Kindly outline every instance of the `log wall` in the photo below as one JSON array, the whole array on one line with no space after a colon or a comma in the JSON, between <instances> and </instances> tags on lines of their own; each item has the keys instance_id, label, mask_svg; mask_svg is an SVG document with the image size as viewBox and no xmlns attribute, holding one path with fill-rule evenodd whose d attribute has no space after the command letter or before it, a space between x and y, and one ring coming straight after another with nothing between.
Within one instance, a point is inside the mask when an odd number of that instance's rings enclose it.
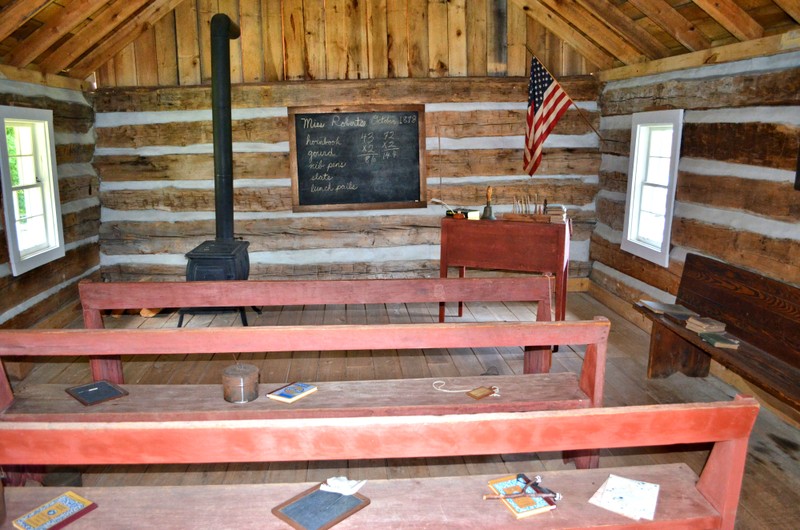
<instances>
[{"instance_id":1,"label":"log wall","mask_svg":"<svg viewBox=\"0 0 800 530\"><path fill-rule=\"evenodd\" d=\"M645 296L669 302L674 300L687 251L699 253L751 269L764 275L800 286L800 191L793 190L800 142L800 52L607 83L600 98L602 149L602 163L597 203L597 227L591 239L592 281L628 303ZM665 269L620 250L624 216L631 129L631 113L671 108L686 109L674 215L669 269Z\"/></svg>"},{"instance_id":2,"label":"log wall","mask_svg":"<svg viewBox=\"0 0 800 530\"><path fill-rule=\"evenodd\" d=\"M233 125L235 196L235 234L250 242L251 278L270 279L286 278L413 277L438 275L440 221L445 209L438 205L415 209L298 213L291 212L287 107L326 104L425 104L426 112L428 198L438 198L453 206L483 209L488 185L494 186L494 213L510 211L513 195L538 194L553 203L565 203L576 222L571 251L571 275L587 277L589 269L589 239L594 223L594 205L600 162L597 138L574 106L562 119L545 144L543 163L534 179L521 170L528 79L518 78L410 79L291 83L281 82L233 86ZM97 146L94 164L101 181L102 223L100 232L102 273L106 279L125 280L141 278L184 279L185 253L214 236L213 173L210 97L209 87L102 89L96 94ZM579 103L584 117L598 125L596 81L590 77L562 78L566 91Z\"/></svg>"},{"instance_id":3,"label":"log wall","mask_svg":"<svg viewBox=\"0 0 800 530\"><path fill-rule=\"evenodd\" d=\"M519 3L508 0L271 0L182 0L177 7L155 23L144 27L138 39L117 54L97 71L97 86L190 86L210 83L210 20L215 13L226 13L241 29L241 37L231 42L231 76L234 83L258 83L287 80L335 80L444 77L523 76L528 74L531 53L535 53L554 75L580 75L621 64L593 45L595 65L526 13Z\"/></svg>"},{"instance_id":4,"label":"log wall","mask_svg":"<svg viewBox=\"0 0 800 530\"><path fill-rule=\"evenodd\" d=\"M10 80L0 78L0 105L20 106L49 109L53 110L58 180L67 256L16 277L11 274L6 233L0 230L0 328L24 328L40 325L58 327L70 321L80 314L77 307L77 281L99 271L99 226L100 222L99 179L91 163L95 146L94 113L91 100L81 91Z\"/></svg>"}]
</instances>

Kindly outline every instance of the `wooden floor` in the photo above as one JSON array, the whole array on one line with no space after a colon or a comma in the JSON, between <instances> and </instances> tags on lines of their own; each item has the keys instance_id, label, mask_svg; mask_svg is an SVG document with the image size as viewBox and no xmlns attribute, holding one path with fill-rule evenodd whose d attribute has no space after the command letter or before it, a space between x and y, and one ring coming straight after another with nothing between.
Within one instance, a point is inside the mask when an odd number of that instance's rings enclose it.
<instances>
[{"instance_id":1,"label":"wooden floor","mask_svg":"<svg viewBox=\"0 0 800 530\"><path fill-rule=\"evenodd\" d=\"M546 485L547 472L573 466L563 464L557 453L464 458L290 463L97 467L86 470L83 480L86 486L205 484L323 481L328 477L342 475L359 479L528 472L542 475ZM522 352L518 348L469 350L381 351L324 352L274 355L267 359L252 355L241 356L240 360L260 367L261 382L279 384L295 380L316 381L426 377L445 378L462 375L507 374L522 372ZM698 401L729 400L736 390L715 378L688 378L678 374L662 380L646 380L645 375L649 336L583 292L569 294L567 320L588 319L601 314L612 320L606 376L605 405L611 406ZM800 529L800 433L762 408L751 442L738 518L737 529ZM248 308L249 325L408 322L434 321L438 308L434 305L391 304L384 306L343 306L266 308L260 316ZM154 356L124 362L125 382L154 384L221 383L221 372L234 361L231 356L207 356L182 359L177 356ZM698 472L707 456L706 447L683 447L678 450L615 450L601 452L602 467L685 461ZM39 363L21 385L32 383L82 383L90 380L86 362ZM534 306L511 304L467 304L462 320L534 320ZM147 319L134 314L106 319L107 327L175 327L178 315L168 311ZM183 325L190 327L241 325L237 312L187 315ZM563 348L554 354L553 371L579 370L581 350Z\"/></svg>"}]
</instances>

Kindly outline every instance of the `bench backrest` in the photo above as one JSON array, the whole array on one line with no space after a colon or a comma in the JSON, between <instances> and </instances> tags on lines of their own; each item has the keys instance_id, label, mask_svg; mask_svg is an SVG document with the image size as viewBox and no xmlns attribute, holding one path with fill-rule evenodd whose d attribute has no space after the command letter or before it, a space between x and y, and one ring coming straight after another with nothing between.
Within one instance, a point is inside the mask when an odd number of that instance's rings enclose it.
<instances>
[{"instance_id":1,"label":"bench backrest","mask_svg":"<svg viewBox=\"0 0 800 530\"><path fill-rule=\"evenodd\" d=\"M708 316L726 323L726 328L734 335L796 367L800 367L800 288L712 259L694 254L688 254L684 266L676 301L704 316Z\"/></svg>"},{"instance_id":2,"label":"bench backrest","mask_svg":"<svg viewBox=\"0 0 800 530\"><path fill-rule=\"evenodd\" d=\"M139 308L180 308L345 304L422 303L482 301L538 302L537 320L551 320L551 278L529 276L518 278L502 278L444 279L436 278L414 279L365 280L219 281L184 282L123 282L101 283L82 281L79 286L80 299L83 307L86 327L102 327L100 310Z\"/></svg>"}]
</instances>

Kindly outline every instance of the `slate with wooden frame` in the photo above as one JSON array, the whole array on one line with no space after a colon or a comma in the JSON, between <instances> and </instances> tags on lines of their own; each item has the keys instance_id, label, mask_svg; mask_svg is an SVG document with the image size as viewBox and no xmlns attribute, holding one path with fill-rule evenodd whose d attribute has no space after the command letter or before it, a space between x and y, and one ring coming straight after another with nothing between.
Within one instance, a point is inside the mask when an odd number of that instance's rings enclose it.
<instances>
[{"instance_id":1,"label":"slate with wooden frame","mask_svg":"<svg viewBox=\"0 0 800 530\"><path fill-rule=\"evenodd\" d=\"M288 108L293 212L426 207L425 122L423 105L363 105L359 106L333 106Z\"/></svg>"}]
</instances>

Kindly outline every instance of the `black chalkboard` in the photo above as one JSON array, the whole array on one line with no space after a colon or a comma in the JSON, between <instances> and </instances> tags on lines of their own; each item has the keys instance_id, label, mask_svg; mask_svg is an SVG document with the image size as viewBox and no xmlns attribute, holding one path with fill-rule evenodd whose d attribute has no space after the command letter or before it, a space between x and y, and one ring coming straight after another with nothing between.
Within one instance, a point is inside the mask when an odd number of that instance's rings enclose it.
<instances>
[{"instance_id":1,"label":"black chalkboard","mask_svg":"<svg viewBox=\"0 0 800 530\"><path fill-rule=\"evenodd\" d=\"M290 154L293 192L293 211L425 207L425 166L424 107L417 105L394 106L326 107L289 109Z\"/></svg>"}]
</instances>

